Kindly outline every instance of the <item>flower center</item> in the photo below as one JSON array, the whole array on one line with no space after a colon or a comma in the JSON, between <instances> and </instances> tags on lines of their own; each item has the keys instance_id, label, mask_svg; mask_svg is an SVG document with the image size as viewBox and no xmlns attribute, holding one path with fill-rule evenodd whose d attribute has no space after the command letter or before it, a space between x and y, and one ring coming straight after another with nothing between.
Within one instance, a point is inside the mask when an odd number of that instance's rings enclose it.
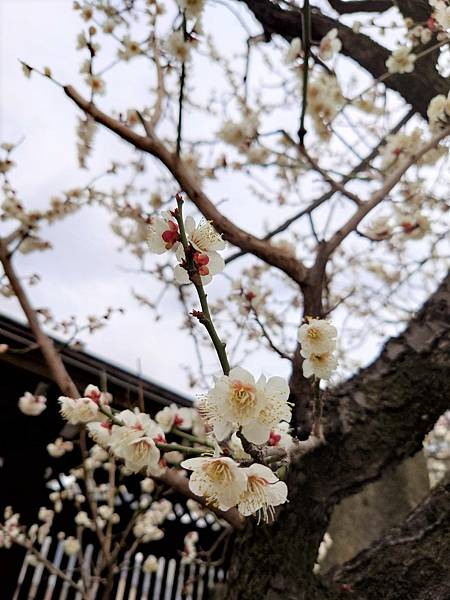
<instances>
[{"instance_id":1,"label":"flower center","mask_svg":"<svg viewBox=\"0 0 450 600\"><path fill-rule=\"evenodd\" d=\"M320 333L319 330L313 327L310 327L308 330L308 334L307 334L310 339L316 339L320 337Z\"/></svg>"},{"instance_id":2,"label":"flower center","mask_svg":"<svg viewBox=\"0 0 450 600\"><path fill-rule=\"evenodd\" d=\"M216 461L205 464L203 468L208 477L215 482L220 483L232 483L233 477L231 471L228 465L221 461Z\"/></svg>"},{"instance_id":3,"label":"flower center","mask_svg":"<svg viewBox=\"0 0 450 600\"><path fill-rule=\"evenodd\" d=\"M232 388L230 398L230 402L234 410L241 416L247 416L251 414L255 407L256 403L255 388L249 384L244 384L239 381L232 381Z\"/></svg>"}]
</instances>

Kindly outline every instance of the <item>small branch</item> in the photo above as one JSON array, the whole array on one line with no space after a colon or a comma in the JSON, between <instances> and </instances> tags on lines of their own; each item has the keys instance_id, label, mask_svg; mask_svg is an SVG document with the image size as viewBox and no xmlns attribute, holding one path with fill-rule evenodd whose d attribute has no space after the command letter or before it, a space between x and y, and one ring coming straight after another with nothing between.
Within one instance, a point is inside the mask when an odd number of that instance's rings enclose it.
<instances>
[{"instance_id":1,"label":"small branch","mask_svg":"<svg viewBox=\"0 0 450 600\"><path fill-rule=\"evenodd\" d=\"M306 134L305 121L307 106L308 77L309 75L309 62L311 38L311 10L309 0L304 0L303 9L301 13L302 31L303 36L301 36L304 51L303 72L302 108L301 109L300 124L298 132L299 142L300 146L304 146L304 138Z\"/></svg>"},{"instance_id":2,"label":"small branch","mask_svg":"<svg viewBox=\"0 0 450 600\"><path fill-rule=\"evenodd\" d=\"M313 169L319 173L324 179L330 185L334 192L339 192L354 202L357 206L361 206L362 202L359 196L346 189L343 183L337 181L333 178L323 169L319 165L316 160L312 158L306 150L304 146L299 146L299 150L301 154L305 157Z\"/></svg>"},{"instance_id":3,"label":"small branch","mask_svg":"<svg viewBox=\"0 0 450 600\"><path fill-rule=\"evenodd\" d=\"M286 273L293 281L299 284L303 282L308 273L308 269L295 256L287 254L281 249L271 245L268 241L260 239L237 226L220 212L212 201L203 191L181 159L169 151L164 145L154 134L150 137L140 135L119 121L109 116L83 97L71 86L64 86L64 92L77 106L96 121L138 149L155 157L161 161L171 173L178 184L206 219L213 221L215 227L223 236L228 241L242 250L253 254L262 260Z\"/></svg>"},{"instance_id":4,"label":"small branch","mask_svg":"<svg viewBox=\"0 0 450 600\"><path fill-rule=\"evenodd\" d=\"M177 131L176 150L176 156L180 158L181 151L182 129L183 105L184 97L184 93L186 74L186 67L185 62L183 59L181 69L180 83L179 96L179 111ZM182 26L184 39L185 43L187 40L186 21L186 17L183 11L183 19Z\"/></svg>"},{"instance_id":5,"label":"small branch","mask_svg":"<svg viewBox=\"0 0 450 600\"><path fill-rule=\"evenodd\" d=\"M187 263L186 266L190 281L194 284L198 295L202 311L194 314L205 327L211 339L219 359L224 374L229 375L230 367L226 351L226 344L222 342L214 326L207 301L207 297L196 266L192 256L192 250L188 241L184 225L183 210L183 201L181 195L177 194L177 211L175 216L179 226L181 239Z\"/></svg>"},{"instance_id":6,"label":"small branch","mask_svg":"<svg viewBox=\"0 0 450 600\"><path fill-rule=\"evenodd\" d=\"M340 14L347 14L359 12L374 12L381 13L386 11L393 7L395 3L390 0L328 0L329 4Z\"/></svg>"},{"instance_id":7,"label":"small branch","mask_svg":"<svg viewBox=\"0 0 450 600\"><path fill-rule=\"evenodd\" d=\"M286 353L282 350L276 346L259 317L255 308L251 305L251 310L257 323L259 326L263 335L266 339L272 349L282 358L291 361L293 360L293 357Z\"/></svg>"},{"instance_id":8,"label":"small branch","mask_svg":"<svg viewBox=\"0 0 450 600\"><path fill-rule=\"evenodd\" d=\"M11 286L24 312L33 333L45 359L51 373L53 379L60 389L62 393L74 398L79 397L78 391L73 381L67 371L60 356L55 347L52 340L45 334L39 322L38 317L28 298L27 294L15 271L4 240L0 240L0 261Z\"/></svg>"},{"instance_id":9,"label":"small branch","mask_svg":"<svg viewBox=\"0 0 450 600\"><path fill-rule=\"evenodd\" d=\"M450 126L438 133L416 153L404 161L399 166L391 175L387 177L383 186L376 192L372 195L370 199L363 203L346 224L342 227L326 242L320 247L313 270L317 273L321 273L325 268L327 260L334 251L349 234L356 229L358 225L366 215L376 207L397 184L408 169L430 150L434 148L445 138L450 134Z\"/></svg>"}]
</instances>

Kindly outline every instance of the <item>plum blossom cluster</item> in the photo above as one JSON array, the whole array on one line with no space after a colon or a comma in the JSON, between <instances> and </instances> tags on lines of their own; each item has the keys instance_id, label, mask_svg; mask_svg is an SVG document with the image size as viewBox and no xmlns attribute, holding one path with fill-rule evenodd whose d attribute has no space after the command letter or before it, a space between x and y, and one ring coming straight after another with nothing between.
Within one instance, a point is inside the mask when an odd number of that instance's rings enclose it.
<instances>
[{"instance_id":1,"label":"plum blossom cluster","mask_svg":"<svg viewBox=\"0 0 450 600\"><path fill-rule=\"evenodd\" d=\"M114 415L112 422L105 414L100 422L93 420L86 425L92 438L103 447L108 448L114 456L123 460L127 471L131 473L137 473L141 471L156 476L160 475L164 469L158 444L165 444L165 437L162 428L146 414L140 412L137 408L133 411L127 409Z\"/></svg>"},{"instance_id":2,"label":"plum blossom cluster","mask_svg":"<svg viewBox=\"0 0 450 600\"><path fill-rule=\"evenodd\" d=\"M447 96L440 94L436 96L431 100L427 110L427 115L429 120L430 128L433 132L449 125L450 121L450 91Z\"/></svg>"},{"instance_id":3,"label":"plum blossom cluster","mask_svg":"<svg viewBox=\"0 0 450 600\"><path fill-rule=\"evenodd\" d=\"M199 405L199 410L213 431L215 436L219 441L223 441L236 431L241 431L246 440L257 445L266 444L269 440L271 431L283 421L288 423L291 418L291 408L288 401L289 395L289 387L286 381L280 377L272 377L267 380L263 375L256 381L251 373L240 367L232 368L229 375L223 375L217 378L213 387Z\"/></svg>"},{"instance_id":4,"label":"plum blossom cluster","mask_svg":"<svg viewBox=\"0 0 450 600\"><path fill-rule=\"evenodd\" d=\"M196 224L194 218L189 216L185 220L184 225L188 246L189 257L187 256L182 243L178 224L173 214L169 212L154 218L148 228L148 245L151 251L157 254L162 254L168 251L173 251L180 264L175 266L174 273L176 281L180 284L186 284L190 282L189 265L191 261L194 270L200 277L203 285L210 283L213 276L223 271L225 264L223 259L219 252L224 249L226 245L220 234L216 231L211 222L203 220Z\"/></svg>"},{"instance_id":5,"label":"plum blossom cluster","mask_svg":"<svg viewBox=\"0 0 450 600\"><path fill-rule=\"evenodd\" d=\"M287 487L270 468L264 465L255 463L248 467L242 467L230 457L200 457L187 459L181 465L192 472L189 482L190 489L199 496L204 497L209 504L225 511L235 506L243 516L257 514L268 522L273 516L275 507L287 502Z\"/></svg>"},{"instance_id":6,"label":"plum blossom cluster","mask_svg":"<svg viewBox=\"0 0 450 600\"><path fill-rule=\"evenodd\" d=\"M301 354L304 359L303 364L303 375L308 378L313 376L318 379L329 380L337 366L337 359L335 354L337 330L333 325L326 320L308 317L303 325L299 328L298 335L298 340L301 346Z\"/></svg>"},{"instance_id":7,"label":"plum blossom cluster","mask_svg":"<svg viewBox=\"0 0 450 600\"><path fill-rule=\"evenodd\" d=\"M100 391L99 388L93 385L88 385L85 390L83 397L78 398L74 398L62 396L58 399L60 406L60 413L70 424L74 425L83 424L98 420L105 420L100 410L101 405L107 406L109 403L109 395Z\"/></svg>"}]
</instances>

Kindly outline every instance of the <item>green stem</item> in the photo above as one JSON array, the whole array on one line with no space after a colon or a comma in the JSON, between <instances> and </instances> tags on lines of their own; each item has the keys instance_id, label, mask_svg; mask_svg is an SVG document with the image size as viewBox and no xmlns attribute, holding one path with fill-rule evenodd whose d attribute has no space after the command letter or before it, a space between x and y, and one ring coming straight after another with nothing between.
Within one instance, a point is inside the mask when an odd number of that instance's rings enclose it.
<instances>
[{"instance_id":1,"label":"green stem","mask_svg":"<svg viewBox=\"0 0 450 600\"><path fill-rule=\"evenodd\" d=\"M194 443L198 443L213 448L214 446L210 442L201 439L196 436L193 435L179 429L175 427L171 428L171 433Z\"/></svg>"},{"instance_id":2,"label":"green stem","mask_svg":"<svg viewBox=\"0 0 450 600\"><path fill-rule=\"evenodd\" d=\"M198 317L199 321L203 324L207 331L215 348L224 374L228 375L230 371L230 367L226 351L226 345L221 340L214 326L208 305L207 298L201 279L196 266L194 262L190 251L189 244L184 226L183 211L182 212L183 200L180 195L177 195L177 205L178 209L176 214L176 218L180 229L180 238L185 254L187 266L187 270L190 280L195 286L199 299L202 311Z\"/></svg>"},{"instance_id":3,"label":"green stem","mask_svg":"<svg viewBox=\"0 0 450 600\"><path fill-rule=\"evenodd\" d=\"M179 99L179 113L177 131L176 150L176 154L178 158L181 153L182 127L183 108L184 96L184 92L186 76L186 72L185 61L183 61L181 68L180 82ZM183 21L182 25L183 29L184 41L186 42L187 38L186 21L185 13L183 11Z\"/></svg>"},{"instance_id":4,"label":"green stem","mask_svg":"<svg viewBox=\"0 0 450 600\"><path fill-rule=\"evenodd\" d=\"M156 442L157 447L164 452L178 451L184 454L197 454L202 455L207 453L211 453L211 448L204 447L198 448L191 447L178 444L174 443L162 443Z\"/></svg>"}]
</instances>

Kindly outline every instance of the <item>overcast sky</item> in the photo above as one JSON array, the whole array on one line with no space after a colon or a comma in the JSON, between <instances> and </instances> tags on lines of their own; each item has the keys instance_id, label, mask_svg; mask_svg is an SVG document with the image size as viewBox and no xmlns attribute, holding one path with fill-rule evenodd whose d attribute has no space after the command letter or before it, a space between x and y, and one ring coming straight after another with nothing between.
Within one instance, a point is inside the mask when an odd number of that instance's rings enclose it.
<instances>
[{"instance_id":1,"label":"overcast sky","mask_svg":"<svg viewBox=\"0 0 450 600\"><path fill-rule=\"evenodd\" d=\"M57 86L38 76L27 79L23 76L19 59L39 68L51 67L53 76L62 83L73 83L83 90L79 68L82 57L76 49L76 38L83 25L72 9L72 0L0 0L0 142L14 142L25 138L13 156L17 166L10 178L27 207L45 207L50 197L70 188L84 185L95 175L105 170L113 160L125 162L135 156L129 146L108 132L100 130L95 139L95 153L89 161L89 171L81 171L77 164L75 130L78 110ZM107 327L88 337L83 337L89 351L135 371L140 360L143 375L182 391L188 391L183 364L195 370L196 360L191 341L179 328L183 316L173 294L168 294L160 308L163 318L156 323L152 313L140 307L130 293L131 288L142 294L152 296L155 289L151 278L129 272L138 265L126 252L117 252L120 242L109 227L111 217L100 208L88 208L41 232L54 245L54 251L15 257L21 275L39 273L43 278L42 283L29 289L34 307L50 307L59 320L78 314L81 320L88 315L101 315L108 306L126 308L126 315L116 315ZM207 184L216 201L233 198L223 206L226 214L257 234L262 233L263 219L255 226L254 207L270 222L279 222L292 213L292 207L263 207L247 194L242 175L235 175ZM139 68L140 57L129 64L122 65L107 74L108 95L99 102L107 110L142 106L148 102L148 83ZM236 52L245 49L245 38L238 20L219 3L210 2L205 15L205 29L214 35L226 31L226 35L215 35L214 39L221 49ZM246 357L243 365L258 374L288 374L288 364L266 351ZM218 73L200 54L188 81L199 89L219 87ZM355 358L366 362L378 351L380 340L374 340L366 331L354 353ZM191 113L185 123L185 130L202 134L208 127L208 116ZM351 78L356 69L343 58L342 67L339 71L340 82L355 94L357 89ZM0 311L15 317L23 318L15 300L0 297ZM223 280L217 277L207 291L214 297L223 285ZM258 83L260 74L257 59L252 59L251 78ZM358 69L358 85L365 87L370 78ZM152 189L156 171L146 174L146 185ZM355 146L362 143L361 154L367 153L366 139L356 139ZM396 37L390 34L382 43L392 47ZM245 19L256 34L261 29L250 19ZM313 198L320 188L306 186ZM215 368L216 357L210 354L209 367ZM237 262L229 272L237 274ZM379 125L388 128L389 118ZM399 116L398 110L390 116L396 120ZM299 191L299 198L304 192L304 184ZM235 2L238 11L245 9Z\"/></svg>"},{"instance_id":2,"label":"overcast sky","mask_svg":"<svg viewBox=\"0 0 450 600\"><path fill-rule=\"evenodd\" d=\"M19 59L41 68L49 65L56 79L64 83L79 83L80 53L75 50L76 38L81 29L81 22L72 9L72 0L0 0L0 83L1 87L0 142L13 142L25 138L13 157L18 167L11 174L11 180L28 207L44 207L50 197L65 189L86 183L92 175L100 172L114 159L122 161L132 156L128 147L109 133L97 134L95 157L89 161L90 171L84 173L77 168L75 133L77 110L58 88L45 79L35 76L28 80L22 74ZM37 272L44 278L42 283L29 290L34 307L50 307L56 316L61 319L76 315L101 314L107 306L126 307L126 315L114 317L109 326L84 340L88 342L88 350L135 371L140 360L143 374L180 390L187 390L185 372L180 365L187 364L195 369L195 360L190 341L178 329L181 318L178 305L167 295L167 304L160 308L165 317L158 322L130 296L131 287L142 293L151 292L151 281L124 271L137 266L128 255L116 252L120 243L109 229L110 218L101 209L90 208L43 231L54 246L54 251L17 257L16 262L21 275ZM122 70L115 74L114 101L116 106L130 106L130 94L139 99L145 92L145 87L136 78ZM239 34L235 19L221 7L214 7L211 19L227 29L228 41ZM0 297L0 310L8 315L23 318L15 300ZM267 358L255 357L249 360L248 366L271 373L271 364Z\"/></svg>"}]
</instances>

